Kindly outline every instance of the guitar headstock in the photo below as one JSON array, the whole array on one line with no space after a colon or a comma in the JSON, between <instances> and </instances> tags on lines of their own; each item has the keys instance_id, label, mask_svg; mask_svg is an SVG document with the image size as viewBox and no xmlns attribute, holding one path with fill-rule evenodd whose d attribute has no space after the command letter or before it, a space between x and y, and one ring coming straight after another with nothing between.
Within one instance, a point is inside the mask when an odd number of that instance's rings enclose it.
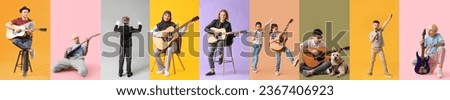
<instances>
[{"instance_id":1,"label":"guitar headstock","mask_svg":"<svg viewBox=\"0 0 450 100\"><path fill-rule=\"evenodd\" d=\"M100 35L100 33L96 34L90 37L89 39L91 39L92 38Z\"/></svg>"},{"instance_id":2,"label":"guitar headstock","mask_svg":"<svg viewBox=\"0 0 450 100\"><path fill-rule=\"evenodd\" d=\"M288 23L289 23L289 24L293 22L293 19L290 19Z\"/></svg>"},{"instance_id":3,"label":"guitar headstock","mask_svg":"<svg viewBox=\"0 0 450 100\"><path fill-rule=\"evenodd\" d=\"M238 32L241 33L246 34L247 32L247 30L242 30Z\"/></svg>"},{"instance_id":4,"label":"guitar headstock","mask_svg":"<svg viewBox=\"0 0 450 100\"><path fill-rule=\"evenodd\" d=\"M47 28L39 28L38 30L42 32L46 32L47 30Z\"/></svg>"},{"instance_id":5,"label":"guitar headstock","mask_svg":"<svg viewBox=\"0 0 450 100\"><path fill-rule=\"evenodd\" d=\"M196 16L189 21L193 22L199 20L199 16Z\"/></svg>"},{"instance_id":6,"label":"guitar headstock","mask_svg":"<svg viewBox=\"0 0 450 100\"><path fill-rule=\"evenodd\" d=\"M350 46L348 46L341 49L342 50L350 50Z\"/></svg>"},{"instance_id":7,"label":"guitar headstock","mask_svg":"<svg viewBox=\"0 0 450 100\"><path fill-rule=\"evenodd\" d=\"M426 33L426 29L424 29L422 35L422 37L425 37Z\"/></svg>"}]
</instances>

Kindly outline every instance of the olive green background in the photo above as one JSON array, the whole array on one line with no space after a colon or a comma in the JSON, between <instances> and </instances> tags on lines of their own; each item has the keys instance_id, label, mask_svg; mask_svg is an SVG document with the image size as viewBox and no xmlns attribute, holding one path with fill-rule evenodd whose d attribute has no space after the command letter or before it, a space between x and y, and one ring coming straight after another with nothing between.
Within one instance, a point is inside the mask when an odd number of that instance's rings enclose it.
<instances>
[{"instance_id":1,"label":"olive green background","mask_svg":"<svg viewBox=\"0 0 450 100\"><path fill-rule=\"evenodd\" d=\"M327 46L327 50L329 50L349 46L349 33L350 35L349 28L349 0L300 0L300 36L301 42L305 41L312 36L312 31L317 28L321 29L323 33L323 37L322 41L326 42ZM311 77L305 77L300 74L300 79L303 80L349 80L349 73L339 78L335 76L331 77L328 75L315 75ZM350 63L349 58L349 53L350 52L346 51L340 54L348 65ZM350 70L352 66L349 66Z\"/></svg>"}]
</instances>

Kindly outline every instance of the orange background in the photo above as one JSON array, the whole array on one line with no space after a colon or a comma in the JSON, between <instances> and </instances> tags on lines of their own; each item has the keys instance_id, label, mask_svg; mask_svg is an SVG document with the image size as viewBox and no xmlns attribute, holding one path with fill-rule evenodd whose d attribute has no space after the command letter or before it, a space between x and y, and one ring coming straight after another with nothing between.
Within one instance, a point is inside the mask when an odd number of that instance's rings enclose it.
<instances>
[{"instance_id":1,"label":"orange background","mask_svg":"<svg viewBox=\"0 0 450 100\"><path fill-rule=\"evenodd\" d=\"M352 47L350 51L351 55L350 59L351 61L350 66L351 64L350 80L399 80L399 14L399 0L350 0L350 33L351 31L350 40L350 46ZM383 48L387 65L388 71L394 77L390 78L384 77L384 72L382 64L381 59L378 54L375 59L372 76L367 75L370 64L371 54L371 45L369 41L369 34L373 29L372 25L374 20L379 20L381 26L388 18L390 13L394 15L391 20L385 28L383 35L385 45Z\"/></svg>"},{"instance_id":2,"label":"orange background","mask_svg":"<svg viewBox=\"0 0 450 100\"><path fill-rule=\"evenodd\" d=\"M290 24L288 30L292 34L288 34L289 38L285 46L290 49L294 57L298 59L299 49L299 36L300 38L299 29L300 22L299 15L299 0L282 0L278 1L274 0L250 0L250 21L249 28L252 32L257 29L255 29L255 24L258 20L263 24L270 20L271 16L273 18L272 22L278 24L278 30L281 31L283 30L290 19L294 19L293 23ZM263 45L260 52L259 59L257 66L258 73L250 72L250 80L273 80L278 79L299 80L299 71L298 67L292 67L290 60L286 56L284 52L281 53L280 76L275 76L275 69L276 59L275 52L270 50L268 47L269 43L269 33L263 33ZM249 67L250 69L252 60L250 57Z\"/></svg>"},{"instance_id":3,"label":"orange background","mask_svg":"<svg viewBox=\"0 0 450 100\"><path fill-rule=\"evenodd\" d=\"M4 33L0 37L0 44L1 48L0 57L0 79L14 80L15 79L22 79L22 73L19 67L16 71L16 73L13 73L14 67L17 57L18 53L20 49L13 44L10 40L8 40L4 34L6 30L5 24L10 21L17 18L22 17L18 10L24 6L26 6L31 9L29 16L35 23L35 28L44 27L49 29L50 23L50 0L3 0L0 6L3 8L0 12L0 33ZM36 54L34 59L30 59L33 71L34 72L29 71L27 77L24 79L30 79L34 80L41 79L49 79L50 63L50 50L49 52L50 46L50 32L41 32L35 31L33 39L32 48L35 50Z\"/></svg>"}]
</instances>

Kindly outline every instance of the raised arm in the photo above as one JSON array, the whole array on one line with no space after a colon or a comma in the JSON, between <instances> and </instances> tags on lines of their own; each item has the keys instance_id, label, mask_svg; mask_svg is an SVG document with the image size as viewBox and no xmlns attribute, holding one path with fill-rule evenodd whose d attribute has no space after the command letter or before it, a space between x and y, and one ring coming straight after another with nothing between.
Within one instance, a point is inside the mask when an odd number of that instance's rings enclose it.
<instances>
[{"instance_id":1,"label":"raised arm","mask_svg":"<svg viewBox=\"0 0 450 100\"><path fill-rule=\"evenodd\" d=\"M139 24L137 29L136 29L132 27L131 28L131 32L134 33L140 33L142 29L142 26L143 25Z\"/></svg>"},{"instance_id":2,"label":"raised arm","mask_svg":"<svg viewBox=\"0 0 450 100\"><path fill-rule=\"evenodd\" d=\"M383 30L385 30L383 29L387 26L391 19L393 15L391 14L388 19L384 22L383 27L382 25L380 29Z\"/></svg>"}]
</instances>

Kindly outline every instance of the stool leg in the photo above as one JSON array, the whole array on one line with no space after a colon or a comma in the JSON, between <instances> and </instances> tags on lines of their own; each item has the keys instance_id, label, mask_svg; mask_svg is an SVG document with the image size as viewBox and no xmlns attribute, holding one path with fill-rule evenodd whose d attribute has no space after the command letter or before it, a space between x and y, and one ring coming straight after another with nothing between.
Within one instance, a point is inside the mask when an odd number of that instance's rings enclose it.
<instances>
[{"instance_id":1,"label":"stool leg","mask_svg":"<svg viewBox=\"0 0 450 100\"><path fill-rule=\"evenodd\" d=\"M156 60L155 60L153 65L151 69L151 72L153 72L154 68L156 65Z\"/></svg>"},{"instance_id":2,"label":"stool leg","mask_svg":"<svg viewBox=\"0 0 450 100\"><path fill-rule=\"evenodd\" d=\"M172 59L172 63L174 72L174 76L176 74L175 63L174 58L172 53L172 58L171 56Z\"/></svg>"},{"instance_id":3,"label":"stool leg","mask_svg":"<svg viewBox=\"0 0 450 100\"><path fill-rule=\"evenodd\" d=\"M22 51L19 51L18 57L17 57L14 69L13 73L17 72L16 71L16 68L20 65L18 63L21 56Z\"/></svg>"},{"instance_id":4,"label":"stool leg","mask_svg":"<svg viewBox=\"0 0 450 100\"><path fill-rule=\"evenodd\" d=\"M23 51L19 54L21 54L20 60L20 64L19 65L21 69L22 72L23 70L23 63L24 65L23 60L24 54L23 56Z\"/></svg>"},{"instance_id":5,"label":"stool leg","mask_svg":"<svg viewBox=\"0 0 450 100\"><path fill-rule=\"evenodd\" d=\"M225 48L223 52L222 51L223 55L222 61L222 65L223 71L222 69L223 72L222 73L224 77L225 73L225 62L226 64L225 60L226 54Z\"/></svg>"},{"instance_id":6,"label":"stool leg","mask_svg":"<svg viewBox=\"0 0 450 100\"><path fill-rule=\"evenodd\" d=\"M182 61L181 60L178 54L176 54L180 63L181 63L183 70L185 70L185 68Z\"/></svg>"},{"instance_id":7,"label":"stool leg","mask_svg":"<svg viewBox=\"0 0 450 100\"><path fill-rule=\"evenodd\" d=\"M33 72L31 62L30 63L29 59L27 59L28 61L28 66L30 70L30 72Z\"/></svg>"},{"instance_id":8,"label":"stool leg","mask_svg":"<svg viewBox=\"0 0 450 100\"><path fill-rule=\"evenodd\" d=\"M235 66L232 52L232 48L233 47L229 46L229 50L231 57L231 61L233 66L233 70L236 75L236 73Z\"/></svg>"}]
</instances>

